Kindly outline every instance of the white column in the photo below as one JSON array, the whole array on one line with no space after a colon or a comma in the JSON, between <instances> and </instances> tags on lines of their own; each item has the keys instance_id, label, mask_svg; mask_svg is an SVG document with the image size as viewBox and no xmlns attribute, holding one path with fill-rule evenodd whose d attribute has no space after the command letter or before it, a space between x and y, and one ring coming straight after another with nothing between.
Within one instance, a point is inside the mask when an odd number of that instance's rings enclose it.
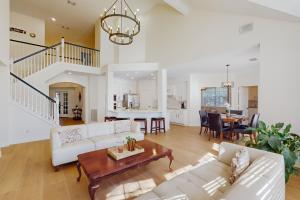
<instances>
[{"instance_id":1,"label":"white column","mask_svg":"<svg viewBox=\"0 0 300 200\"><path fill-rule=\"evenodd\" d=\"M0 109L2 114L0 116L0 124L1 128L0 135L0 147L9 145L10 141L10 123L11 119L9 110L10 104L9 105L10 97L10 85L9 62L9 0L0 0L0 17L1 21L0 26L0 47L1 45L0 52L0 89L1 93L0 104Z\"/></svg>"},{"instance_id":2,"label":"white column","mask_svg":"<svg viewBox=\"0 0 300 200\"><path fill-rule=\"evenodd\" d=\"M61 62L64 62L64 47L65 49L64 41L64 37L62 37L61 40Z\"/></svg>"},{"instance_id":3,"label":"white column","mask_svg":"<svg viewBox=\"0 0 300 200\"><path fill-rule=\"evenodd\" d=\"M162 117L165 117L166 123L166 128L168 131L169 127L169 117L167 111L167 70L165 69L161 69L158 71L157 86L158 86L157 88L158 106L159 111L163 112L162 113Z\"/></svg>"},{"instance_id":4,"label":"white column","mask_svg":"<svg viewBox=\"0 0 300 200\"><path fill-rule=\"evenodd\" d=\"M107 82L106 89L106 115L107 115L109 111L113 110L113 97L114 93L113 95L114 87L114 74L115 73L107 71L109 72L106 73L106 84Z\"/></svg>"}]
</instances>

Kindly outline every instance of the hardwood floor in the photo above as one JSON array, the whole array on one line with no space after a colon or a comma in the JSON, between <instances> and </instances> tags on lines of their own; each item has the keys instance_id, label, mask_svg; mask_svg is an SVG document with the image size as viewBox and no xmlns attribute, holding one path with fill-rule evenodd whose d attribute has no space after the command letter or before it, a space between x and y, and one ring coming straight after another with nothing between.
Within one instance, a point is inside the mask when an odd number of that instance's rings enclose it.
<instances>
[{"instance_id":1,"label":"hardwood floor","mask_svg":"<svg viewBox=\"0 0 300 200\"><path fill-rule=\"evenodd\" d=\"M87 180L84 175L80 183L76 183L77 171L74 163L62 167L59 172L55 172L51 166L50 147L49 141L39 141L30 143L14 145L3 149L0 161L0 200L7 200L23 199L34 200L89 200L87 188ZM111 200L130 199L130 197L144 192L152 188L173 175L187 168L192 164L196 164L198 160L209 154L216 154L215 148L217 147L218 140L212 139L209 143L206 136L198 136L199 128L172 126L171 130L166 134L155 135L147 136L146 138L171 148L175 159L172 165L174 170L173 174L168 172L168 159L161 159L146 166L131 170L123 174L112 177L103 181L102 187L97 192L96 199L103 200ZM292 177L286 188L286 200L295 200L299 199L300 193L300 177Z\"/></svg>"},{"instance_id":2,"label":"hardwood floor","mask_svg":"<svg viewBox=\"0 0 300 200\"><path fill-rule=\"evenodd\" d=\"M73 118L60 118L60 125L62 126L77 125L83 124L86 123L82 120L73 120Z\"/></svg>"}]
</instances>

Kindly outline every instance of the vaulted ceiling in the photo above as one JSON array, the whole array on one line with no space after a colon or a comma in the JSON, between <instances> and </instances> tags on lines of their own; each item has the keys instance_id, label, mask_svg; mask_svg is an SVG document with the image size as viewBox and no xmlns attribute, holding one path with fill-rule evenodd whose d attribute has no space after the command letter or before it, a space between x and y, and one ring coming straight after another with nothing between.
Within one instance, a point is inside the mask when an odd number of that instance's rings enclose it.
<instances>
[{"instance_id":1,"label":"vaulted ceiling","mask_svg":"<svg viewBox=\"0 0 300 200\"><path fill-rule=\"evenodd\" d=\"M113 0L32 0L11 0L11 10L24 14L46 20L46 38L52 36L54 40L63 36L71 38L75 41L78 40L82 41L91 39L93 41L94 35L94 27L95 23L104 9L112 4ZM159 4L165 4L173 7L179 12L181 7L177 7L185 5L184 12L187 12L186 8L193 9L208 10L220 12L226 12L245 15L269 18L281 20L295 21L299 22L299 18L284 13L274 9L271 9L257 3L265 0L171 0L127 0L133 9L138 8L145 13L154 7ZM51 17L55 17L57 20L55 23L51 21ZM63 27L69 27L69 29L61 28ZM76 3L75 7L71 3ZM94 43L91 41L87 41L87 42Z\"/></svg>"}]
</instances>

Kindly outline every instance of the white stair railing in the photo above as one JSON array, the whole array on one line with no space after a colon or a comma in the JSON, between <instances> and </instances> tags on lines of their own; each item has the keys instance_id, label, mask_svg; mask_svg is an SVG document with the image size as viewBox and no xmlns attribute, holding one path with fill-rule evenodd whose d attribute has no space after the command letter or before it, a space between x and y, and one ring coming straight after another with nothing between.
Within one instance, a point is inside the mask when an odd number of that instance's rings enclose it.
<instances>
[{"instance_id":1,"label":"white stair railing","mask_svg":"<svg viewBox=\"0 0 300 200\"><path fill-rule=\"evenodd\" d=\"M12 73L10 73L11 77L10 79L11 95L11 100L17 104L34 113L40 117L48 121L57 125L59 124L58 102L45 94L31 85Z\"/></svg>"},{"instance_id":2,"label":"white stair railing","mask_svg":"<svg viewBox=\"0 0 300 200\"><path fill-rule=\"evenodd\" d=\"M21 58L14 61L11 67L11 72L17 76L23 79L35 73L40 71L53 64L57 62L62 62L71 64L75 64L84 66L100 68L100 52L99 50L86 47L70 43L64 41L64 38L62 38L61 42L49 47L45 48Z\"/></svg>"},{"instance_id":3,"label":"white stair railing","mask_svg":"<svg viewBox=\"0 0 300 200\"><path fill-rule=\"evenodd\" d=\"M59 124L59 104L58 97L53 99L28 83L24 79L27 77L42 70L55 63L60 62L85 66L100 68L100 51L98 50L85 47L78 45L65 42L63 37L61 42L49 47L38 46L39 50L24 57L14 60L11 66L11 80L11 100L17 104L41 117L46 120L52 123ZM22 45L33 45L22 41ZM15 49L10 51L16 52L18 52ZM10 41L13 42L20 42L18 41ZM28 50L29 48L23 48Z\"/></svg>"},{"instance_id":4,"label":"white stair railing","mask_svg":"<svg viewBox=\"0 0 300 200\"><path fill-rule=\"evenodd\" d=\"M17 60L31 54L32 53L42 50L46 48L47 48L47 46L31 43L18 40L10 39L10 59L15 60Z\"/></svg>"}]
</instances>

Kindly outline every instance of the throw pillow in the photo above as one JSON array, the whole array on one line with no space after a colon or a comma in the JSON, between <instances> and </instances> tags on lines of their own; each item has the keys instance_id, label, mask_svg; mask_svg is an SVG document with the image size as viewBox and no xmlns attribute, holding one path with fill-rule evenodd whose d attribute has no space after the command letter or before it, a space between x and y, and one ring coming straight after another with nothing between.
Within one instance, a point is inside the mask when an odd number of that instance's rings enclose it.
<instances>
[{"instance_id":1,"label":"throw pillow","mask_svg":"<svg viewBox=\"0 0 300 200\"><path fill-rule=\"evenodd\" d=\"M83 139L81 132L81 129L79 128L67 128L61 131L58 131L58 134L60 138L61 142L62 145L66 144L70 144L75 142L80 141Z\"/></svg>"},{"instance_id":2,"label":"throw pillow","mask_svg":"<svg viewBox=\"0 0 300 200\"><path fill-rule=\"evenodd\" d=\"M232 174L231 175L229 178L229 182L232 184L236 181L239 176L246 170L250 163L250 157L247 149L245 148L242 149L236 152L234 157L232 158L231 165Z\"/></svg>"},{"instance_id":3,"label":"throw pillow","mask_svg":"<svg viewBox=\"0 0 300 200\"><path fill-rule=\"evenodd\" d=\"M130 132L131 130L131 122L128 120L119 120L121 121L116 121L115 124L115 133L119 133Z\"/></svg>"}]
</instances>

